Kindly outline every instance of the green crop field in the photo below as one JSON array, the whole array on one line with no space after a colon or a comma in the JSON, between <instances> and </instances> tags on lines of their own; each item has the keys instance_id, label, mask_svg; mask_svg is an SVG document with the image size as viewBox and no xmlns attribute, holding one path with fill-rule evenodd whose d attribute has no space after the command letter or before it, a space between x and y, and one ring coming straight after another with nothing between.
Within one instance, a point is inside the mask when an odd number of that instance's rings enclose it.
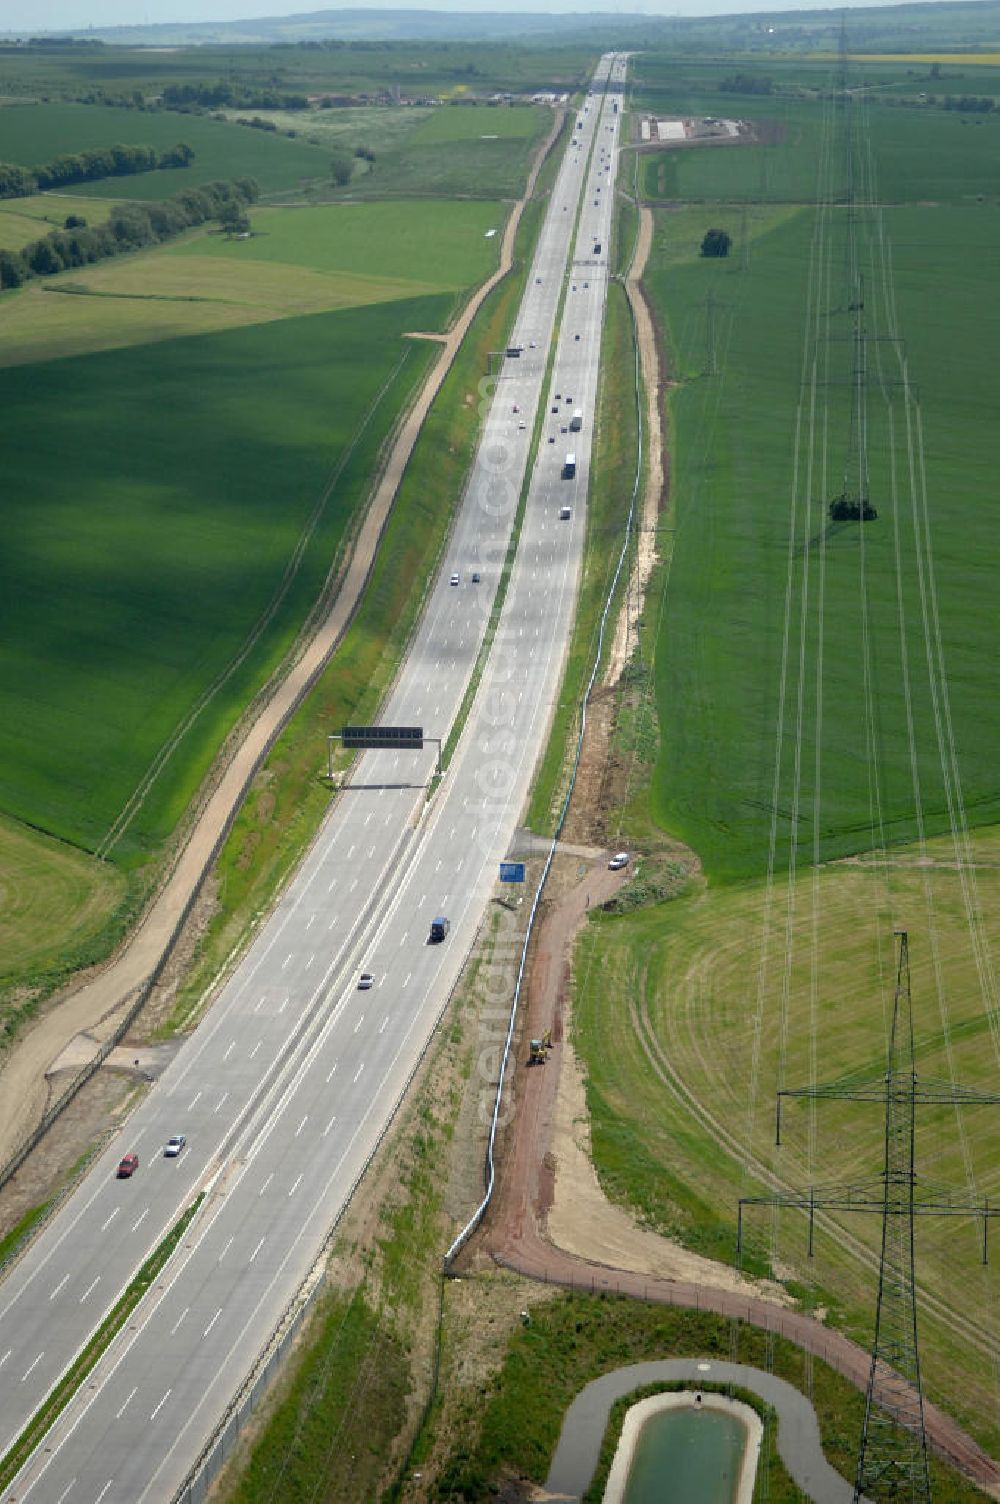
<instances>
[{"instance_id":1,"label":"green crop field","mask_svg":"<svg viewBox=\"0 0 1000 1504\"><path fill-rule=\"evenodd\" d=\"M516 139L532 140L551 122L551 110L541 106L519 107L466 107L458 106L434 109L420 124L412 139L421 145L450 143L496 137L502 140Z\"/></svg>"},{"instance_id":2,"label":"green crop field","mask_svg":"<svg viewBox=\"0 0 1000 1504\"><path fill-rule=\"evenodd\" d=\"M1 400L9 423L0 590L5 615L0 667L0 803L6 813L91 850L99 844L173 738L186 727L182 752L170 757L113 853L127 863L143 858L170 832L232 718L288 643L319 588L369 479L376 452L403 398L425 368L433 347L399 339L405 329L434 326L451 302L446 295L298 319L223 334L34 365L0 373ZM51 443L53 413L59 415L59 444Z\"/></svg>"},{"instance_id":3,"label":"green crop field","mask_svg":"<svg viewBox=\"0 0 1000 1504\"><path fill-rule=\"evenodd\" d=\"M0 870L3 874L3 903L0 909L0 994L12 978L23 978L25 973L36 975L56 958L63 959L68 948L85 955L88 944L97 938L123 897L124 878L111 863L99 867L77 850L0 817Z\"/></svg>"},{"instance_id":4,"label":"green crop field","mask_svg":"<svg viewBox=\"0 0 1000 1504\"><path fill-rule=\"evenodd\" d=\"M439 108L424 117L408 135L399 137L361 176L356 174L348 187L335 191L331 183L326 193L352 197L363 196L410 197L415 195L497 197L514 197L521 193L534 149L552 127L552 110L541 106L512 108L458 105Z\"/></svg>"},{"instance_id":5,"label":"green crop field","mask_svg":"<svg viewBox=\"0 0 1000 1504\"><path fill-rule=\"evenodd\" d=\"M477 41L388 41L375 47L362 43L340 47L218 46L56 48L0 53L0 98L53 97L101 88L115 96L138 92L154 98L167 83L213 84L221 78L246 88L275 88L292 93L370 93L398 88L404 97L432 97L504 90L565 92L579 87L596 60L600 45L573 40L570 46L489 44Z\"/></svg>"},{"instance_id":6,"label":"green crop field","mask_svg":"<svg viewBox=\"0 0 1000 1504\"><path fill-rule=\"evenodd\" d=\"M128 111L97 105L51 103L11 106L0 110L0 160L31 167L63 154L114 144L149 145L161 151L183 141L190 145L196 156L189 167L100 180L77 186L73 196L149 200L165 199L185 188L206 182L252 175L264 194L295 188L304 180L329 177L329 153L312 143L201 116L174 113Z\"/></svg>"},{"instance_id":7,"label":"green crop field","mask_svg":"<svg viewBox=\"0 0 1000 1504\"><path fill-rule=\"evenodd\" d=\"M0 200L0 249L15 251L63 226L68 215L83 216L90 225L97 225L106 220L113 206L110 200L88 200L67 195L51 196L41 194L10 200Z\"/></svg>"},{"instance_id":8,"label":"green crop field","mask_svg":"<svg viewBox=\"0 0 1000 1504\"><path fill-rule=\"evenodd\" d=\"M315 206L298 210L257 209L252 215L254 235L250 241L233 241L217 234L186 240L164 253L170 257L215 256L226 258L228 275L237 264L260 260L316 270L414 282L421 291L429 288L462 289L484 280L497 265L498 245L506 214L501 204L476 201L446 202L396 202ZM499 233L487 239L489 228Z\"/></svg>"},{"instance_id":9,"label":"green crop field","mask_svg":"<svg viewBox=\"0 0 1000 1504\"><path fill-rule=\"evenodd\" d=\"M821 472L813 470L811 496L797 495L792 537L793 462L813 213L803 210L752 240L750 269L697 257L699 238L719 214L715 209L661 214L648 285L663 316L681 383L671 398L677 535L657 654L658 692L664 738L653 798L662 822L696 848L712 875L737 875L765 864L773 804L774 748L784 654L788 713L801 718L801 745L786 727L779 801L782 854L788 850L787 791L797 745L801 746L799 855L833 855L915 835L913 772L919 777L928 830L941 830L949 819L935 711L937 674L928 669L922 601L928 553L932 553L965 803L975 823L993 821L1000 811L994 752L1000 728L989 524L983 503L1000 458L1000 436L988 417L1000 395L989 361L972 388L966 379L993 279L990 251L1000 225L996 209L888 210L884 224L894 246L894 304L923 402L927 485L932 501L929 543L910 505L905 415L893 386L869 408L872 489L884 516L865 530L863 556L857 528L832 528L822 552L827 502L841 485L848 444L849 317L844 296L831 289L823 357L841 355L820 395L830 413ZM878 727L866 726L863 640L874 643ZM870 804L869 746L877 751L883 787L877 821ZM713 297L718 374L708 379L708 297ZM914 771L904 693L912 696ZM785 588L792 590L790 637L785 639ZM858 609L863 580L868 593L868 618ZM898 380L883 352L884 381ZM815 545L805 566L801 551L810 537ZM822 802L814 825L813 795Z\"/></svg>"},{"instance_id":10,"label":"green crop field","mask_svg":"<svg viewBox=\"0 0 1000 1504\"><path fill-rule=\"evenodd\" d=\"M4 298L0 367L214 331L304 314L411 298L448 290L452 298L437 306L435 329L447 324L461 291L485 278L496 264L500 236L486 238L485 229L502 226L506 213L500 204L414 202L252 210L253 240L231 240L212 229L198 229L177 242L31 283ZM445 244L440 239L441 225L449 226Z\"/></svg>"}]
</instances>

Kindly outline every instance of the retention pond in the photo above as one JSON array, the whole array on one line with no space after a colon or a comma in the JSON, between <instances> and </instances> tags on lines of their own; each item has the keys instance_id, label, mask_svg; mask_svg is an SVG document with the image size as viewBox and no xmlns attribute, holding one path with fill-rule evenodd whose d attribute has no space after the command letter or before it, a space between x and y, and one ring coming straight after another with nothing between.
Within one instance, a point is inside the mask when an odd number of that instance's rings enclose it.
<instances>
[{"instance_id":1,"label":"retention pond","mask_svg":"<svg viewBox=\"0 0 1000 1504\"><path fill-rule=\"evenodd\" d=\"M627 1413L604 1497L606 1504L751 1504L762 1427L758 1416L750 1407L718 1395L687 1392L654 1395L632 1407Z\"/></svg>"}]
</instances>

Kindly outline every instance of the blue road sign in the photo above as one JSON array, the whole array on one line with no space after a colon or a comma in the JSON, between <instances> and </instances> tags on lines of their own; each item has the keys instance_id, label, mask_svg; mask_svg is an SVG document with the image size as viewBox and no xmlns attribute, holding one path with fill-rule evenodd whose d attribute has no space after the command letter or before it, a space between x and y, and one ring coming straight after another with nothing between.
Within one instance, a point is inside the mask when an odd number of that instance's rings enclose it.
<instances>
[{"instance_id":1,"label":"blue road sign","mask_svg":"<svg viewBox=\"0 0 1000 1504\"><path fill-rule=\"evenodd\" d=\"M499 865L499 881L504 882L525 882L525 864L521 862L512 862L502 861Z\"/></svg>"}]
</instances>

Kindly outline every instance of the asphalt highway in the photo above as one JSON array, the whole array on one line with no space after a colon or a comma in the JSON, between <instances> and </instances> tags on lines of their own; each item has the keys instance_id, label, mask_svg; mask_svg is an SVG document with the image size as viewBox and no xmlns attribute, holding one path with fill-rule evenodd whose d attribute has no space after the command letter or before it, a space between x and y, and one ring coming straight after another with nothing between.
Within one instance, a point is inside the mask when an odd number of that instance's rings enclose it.
<instances>
[{"instance_id":1,"label":"asphalt highway","mask_svg":"<svg viewBox=\"0 0 1000 1504\"><path fill-rule=\"evenodd\" d=\"M475 664L509 540L539 404L544 416L514 568L491 652L457 754L430 800L435 753L373 751L360 757L300 871L204 1020L119 1136L0 1287L0 1456L6 1451L142 1264L200 1190L207 1198L160 1279L3 1499L6 1504L131 1504L172 1499L353 1192L434 1030L484 914L545 741L570 633L582 554L620 118L613 105L625 60L603 59L556 182L512 342L523 347L482 394L487 416L473 474L382 723L423 726L429 736L447 736ZM452 927L443 944L428 944L430 921L446 914ZM140 1156L135 1175L117 1180L114 1168L127 1151ZM177 1131L188 1138L178 1159L164 1159L163 1145ZM550 384L543 381L553 338L557 342ZM360 971L374 974L371 990L358 990ZM574 410L583 414L580 432L569 431Z\"/></svg>"}]
</instances>

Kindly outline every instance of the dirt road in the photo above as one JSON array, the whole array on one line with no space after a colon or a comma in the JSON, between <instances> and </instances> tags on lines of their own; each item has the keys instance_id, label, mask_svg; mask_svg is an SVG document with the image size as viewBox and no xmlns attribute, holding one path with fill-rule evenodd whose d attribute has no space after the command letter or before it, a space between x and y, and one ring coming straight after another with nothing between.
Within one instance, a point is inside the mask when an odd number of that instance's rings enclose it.
<instances>
[{"instance_id":1,"label":"dirt road","mask_svg":"<svg viewBox=\"0 0 1000 1504\"><path fill-rule=\"evenodd\" d=\"M106 1038L170 947L253 777L275 739L335 650L352 618L368 578L376 550L407 462L429 409L482 302L511 268L516 233L524 205L533 194L537 173L558 136L564 115L559 111L531 169L523 198L515 203L505 227L497 271L473 294L456 323L441 342L441 354L402 424L349 557L338 594L307 645L273 691L220 772L167 877L124 946L98 975L57 997L12 1050L0 1072L0 1167L6 1162L39 1121L48 1105L47 1070L77 1035L87 1031Z\"/></svg>"}]
</instances>

